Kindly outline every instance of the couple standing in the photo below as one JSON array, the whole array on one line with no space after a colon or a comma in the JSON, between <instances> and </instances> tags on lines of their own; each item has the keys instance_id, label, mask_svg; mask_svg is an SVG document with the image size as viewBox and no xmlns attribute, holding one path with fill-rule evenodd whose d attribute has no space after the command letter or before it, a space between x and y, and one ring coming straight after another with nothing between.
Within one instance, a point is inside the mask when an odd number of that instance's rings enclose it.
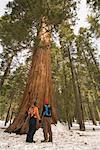
<instances>
[{"instance_id":1,"label":"couple standing","mask_svg":"<svg viewBox=\"0 0 100 150\"><path fill-rule=\"evenodd\" d=\"M46 98L43 106L43 109L41 118L40 119L39 110L37 104L37 102L34 102L34 105L31 106L28 111L28 115L30 119L29 120L29 128L26 139L26 142L34 142L35 144L35 141L33 139L35 133L37 129L36 127L37 125L37 121L38 119L40 124L41 123L41 119L42 117L43 126L44 140L40 142L52 142L52 137L51 122L51 107L48 102L48 98L47 100Z\"/></svg>"}]
</instances>

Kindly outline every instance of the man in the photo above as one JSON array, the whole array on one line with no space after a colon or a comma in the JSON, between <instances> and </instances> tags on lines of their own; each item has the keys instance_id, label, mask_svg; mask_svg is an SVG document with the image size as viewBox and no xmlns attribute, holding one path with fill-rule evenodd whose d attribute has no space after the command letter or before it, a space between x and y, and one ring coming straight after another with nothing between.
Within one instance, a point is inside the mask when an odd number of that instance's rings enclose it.
<instances>
[{"instance_id":1,"label":"man","mask_svg":"<svg viewBox=\"0 0 100 150\"><path fill-rule=\"evenodd\" d=\"M30 109L29 107L28 116L30 117L29 122L29 128L26 139L26 142L30 142L30 143L34 142L35 144L35 141L33 139L35 133L37 129L36 127L37 119L40 120L39 111L37 106L37 102L34 102L34 105L31 105Z\"/></svg>"},{"instance_id":2,"label":"man","mask_svg":"<svg viewBox=\"0 0 100 150\"><path fill-rule=\"evenodd\" d=\"M44 140L40 142L52 142L52 136L51 123L51 114L52 116L51 111L51 106L49 104L48 99L45 99L45 100L43 108L42 116L43 120L43 130L44 136Z\"/></svg>"}]
</instances>

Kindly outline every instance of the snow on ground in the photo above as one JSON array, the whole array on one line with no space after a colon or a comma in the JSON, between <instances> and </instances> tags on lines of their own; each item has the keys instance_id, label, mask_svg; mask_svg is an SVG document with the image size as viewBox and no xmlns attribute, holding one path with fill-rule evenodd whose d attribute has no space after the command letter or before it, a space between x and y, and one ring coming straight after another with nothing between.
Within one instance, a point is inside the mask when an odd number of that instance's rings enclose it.
<instances>
[{"instance_id":1,"label":"snow on ground","mask_svg":"<svg viewBox=\"0 0 100 150\"><path fill-rule=\"evenodd\" d=\"M4 122L2 121L0 121L0 150L100 150L100 125L96 126L95 126L88 122L87 124L86 122L86 131L79 131L78 129L78 125L76 124L75 123L70 131L69 132L67 125L65 124L61 124L59 121L56 126L54 125L52 125L53 137L53 143L42 143L39 141L43 140L43 132L41 128L36 132L34 139L37 142L35 143L25 143L26 135L17 135L13 133L12 134L6 133L4 131ZM95 131L93 131L93 128L95 128Z\"/></svg>"}]
</instances>

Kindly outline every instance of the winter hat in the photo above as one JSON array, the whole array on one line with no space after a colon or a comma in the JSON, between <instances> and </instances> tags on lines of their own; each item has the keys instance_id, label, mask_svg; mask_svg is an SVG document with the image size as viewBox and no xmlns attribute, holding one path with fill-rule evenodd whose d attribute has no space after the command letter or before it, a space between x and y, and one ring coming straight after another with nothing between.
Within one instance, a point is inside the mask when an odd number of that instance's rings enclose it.
<instances>
[{"instance_id":1,"label":"winter hat","mask_svg":"<svg viewBox=\"0 0 100 150\"><path fill-rule=\"evenodd\" d=\"M48 99L45 99L44 103L45 101L45 104L48 104Z\"/></svg>"}]
</instances>

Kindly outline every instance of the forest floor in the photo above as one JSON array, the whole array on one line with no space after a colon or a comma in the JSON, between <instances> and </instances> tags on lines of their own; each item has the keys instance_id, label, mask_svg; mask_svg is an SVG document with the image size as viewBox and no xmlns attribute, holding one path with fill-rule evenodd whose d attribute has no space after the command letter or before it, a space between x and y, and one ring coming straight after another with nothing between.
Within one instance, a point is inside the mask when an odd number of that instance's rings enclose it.
<instances>
[{"instance_id":1,"label":"forest floor","mask_svg":"<svg viewBox=\"0 0 100 150\"><path fill-rule=\"evenodd\" d=\"M43 132L41 128L36 132L34 139L37 142L35 143L25 143L26 135L17 135L13 133L12 134L6 133L4 131L4 122L2 121L0 121L0 150L100 150L100 125L95 126L90 123L92 122L86 122L86 131L80 131L78 130L78 126L77 124L73 124L73 126L69 132L67 125L65 124L61 124L59 121L56 126L54 125L52 125L53 137L53 143L41 143L41 140L43 140ZM93 129L94 127L94 131Z\"/></svg>"}]
</instances>

